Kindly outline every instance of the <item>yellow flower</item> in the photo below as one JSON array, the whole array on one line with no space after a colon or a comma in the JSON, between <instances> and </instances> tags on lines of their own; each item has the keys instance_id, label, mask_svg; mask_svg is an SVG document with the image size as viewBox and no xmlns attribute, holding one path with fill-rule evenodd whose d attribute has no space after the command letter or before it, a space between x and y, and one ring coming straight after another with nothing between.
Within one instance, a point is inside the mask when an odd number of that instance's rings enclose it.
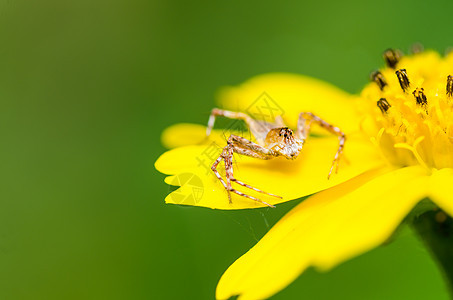
<instances>
[{"instance_id":1,"label":"yellow flower","mask_svg":"<svg viewBox=\"0 0 453 300\"><path fill-rule=\"evenodd\" d=\"M295 127L299 112L306 111L314 113L346 132L347 140L339 171L328 180L326 176L337 147L337 139L318 130L315 137L309 137L299 158L293 162L280 159L265 161L240 156L236 157L235 177L265 191L283 196L283 200L259 195L262 200L273 204L317 193L305 200L283 218L250 250L233 264L222 277L217 288L216 297L221 300L240 294L239 299L261 299L271 296L285 287L307 268L313 266L321 270L327 270L344 261L382 244L420 200L428 197L441 209L453 217L453 194L449 189L453 176L453 80L453 53L444 58L430 51L404 57L399 52L390 50L385 53L387 67L372 74L372 82L365 87L359 96L349 95L326 83L304 76L288 74L269 74L256 77L237 87L226 88L221 92L219 105L226 109L238 111L249 111L264 92L268 101L274 101L289 126ZM213 160L204 161L207 152L215 159L220 153L230 132L217 131L214 137L209 140L204 139L205 126L182 124L166 129L162 138L164 145L173 149L163 154L154 165L158 170L170 176L164 180L169 184L182 186L166 198L167 203L195 205L222 209L261 208L262 204L234 195L230 205L224 188L206 165L212 164Z\"/></svg>"}]
</instances>

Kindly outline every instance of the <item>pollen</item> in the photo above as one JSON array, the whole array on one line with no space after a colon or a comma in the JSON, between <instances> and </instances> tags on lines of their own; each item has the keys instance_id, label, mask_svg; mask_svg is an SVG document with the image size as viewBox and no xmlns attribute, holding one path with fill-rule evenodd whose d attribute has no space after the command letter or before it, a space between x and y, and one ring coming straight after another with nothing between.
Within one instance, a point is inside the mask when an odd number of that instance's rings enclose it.
<instances>
[{"instance_id":1,"label":"pollen","mask_svg":"<svg viewBox=\"0 0 453 300\"><path fill-rule=\"evenodd\" d=\"M372 73L370 77L371 81L363 90L358 104L363 110L365 118L362 126L372 141L377 141L382 154L390 164L400 166L420 165L429 169L439 169L453 166L453 75L453 53L449 53L444 57L433 51L424 51L405 56L398 50L387 49L383 55L386 67Z\"/></svg>"}]
</instances>

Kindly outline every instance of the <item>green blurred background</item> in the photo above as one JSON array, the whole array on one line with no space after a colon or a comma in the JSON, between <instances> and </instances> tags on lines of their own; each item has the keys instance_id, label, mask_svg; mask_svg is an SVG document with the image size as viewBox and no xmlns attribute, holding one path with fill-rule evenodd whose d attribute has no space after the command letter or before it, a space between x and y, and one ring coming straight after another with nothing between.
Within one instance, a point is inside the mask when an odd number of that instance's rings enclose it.
<instances>
[{"instance_id":1,"label":"green blurred background","mask_svg":"<svg viewBox=\"0 0 453 300\"><path fill-rule=\"evenodd\" d=\"M270 4L259 1L125 1L0 0L0 166L1 170L0 227L0 299L212 299L218 279L227 267L254 244L278 218L301 200L284 204L275 209L229 212L165 205L163 201L168 189L161 174L154 170L153 163L165 149L160 144L160 132L168 126L182 121L205 124L217 89L224 85L237 84L256 74L277 71L302 73L326 80L350 92L358 92L367 81L369 72L382 64L381 52L388 47L399 47L406 51L414 41L443 52L451 44L452 1L307 1ZM272 299L448 299L440 273L422 246L409 230L403 229L393 242L343 264L325 275L310 270Z\"/></svg>"}]
</instances>

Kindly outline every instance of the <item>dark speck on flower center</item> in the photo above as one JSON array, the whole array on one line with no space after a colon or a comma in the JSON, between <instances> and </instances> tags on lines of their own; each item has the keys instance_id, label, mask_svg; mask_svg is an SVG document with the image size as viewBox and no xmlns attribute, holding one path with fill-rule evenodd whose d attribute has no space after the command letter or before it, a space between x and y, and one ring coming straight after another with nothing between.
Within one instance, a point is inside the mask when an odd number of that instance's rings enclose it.
<instances>
[{"instance_id":1,"label":"dark speck on flower center","mask_svg":"<svg viewBox=\"0 0 453 300\"><path fill-rule=\"evenodd\" d=\"M387 67L374 72L370 76L371 83L365 87L361 94L362 102L364 111L371 121L363 123L364 130L374 144L380 148L382 153L390 163L398 166L421 165L429 169L436 168L453 167L453 75L453 53L449 53L444 57L433 51L414 51L412 55L404 56L400 50L387 49L383 55Z\"/></svg>"}]
</instances>

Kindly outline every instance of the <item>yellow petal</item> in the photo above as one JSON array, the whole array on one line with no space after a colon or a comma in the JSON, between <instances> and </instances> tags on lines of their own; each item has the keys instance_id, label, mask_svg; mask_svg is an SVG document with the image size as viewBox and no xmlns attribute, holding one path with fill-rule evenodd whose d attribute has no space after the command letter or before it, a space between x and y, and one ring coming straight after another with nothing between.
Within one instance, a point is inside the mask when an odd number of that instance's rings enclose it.
<instances>
[{"instance_id":1,"label":"yellow petal","mask_svg":"<svg viewBox=\"0 0 453 300\"><path fill-rule=\"evenodd\" d=\"M219 145L225 146L228 138L230 134L235 134L253 140L253 139L248 132L244 132L221 130L214 130L208 139L206 136L206 126L196 124L182 123L172 125L164 130L161 137L161 141L164 146L169 149L191 145L202 145L205 147L213 143Z\"/></svg>"},{"instance_id":2,"label":"yellow petal","mask_svg":"<svg viewBox=\"0 0 453 300\"><path fill-rule=\"evenodd\" d=\"M256 192L233 183L237 189L245 193L256 197L268 203L275 204L309 195L346 181L366 171L381 165L381 161L373 146L368 142L352 138L347 140L343 156L340 162L338 174L333 174L330 179L326 179L338 146L338 140L334 137L327 138L309 138L306 143L299 157L295 160L287 160L281 157L266 161L235 154L234 174L237 179L257 188L276 195L282 196L283 200ZM220 209L238 209L264 207L265 205L232 193L232 205L228 201L226 190L210 168L219 155L226 144L225 137L230 134L219 131L214 131L209 141L205 144L180 147L166 152L155 163L156 169L165 174L172 175L165 180L169 185L183 186L166 197L165 202L170 203L201 206ZM224 166L222 161L218 168L224 178ZM179 134L184 134L184 125L180 125ZM200 135L205 132L200 130Z\"/></svg>"},{"instance_id":3,"label":"yellow petal","mask_svg":"<svg viewBox=\"0 0 453 300\"><path fill-rule=\"evenodd\" d=\"M236 111L242 111L247 113L253 117L271 121L275 115L282 115L290 127L295 127L297 123L297 119L300 112L311 112L317 115L326 121L340 128L346 133L350 133L358 130L360 118L357 114L352 100L352 96L330 84L307 76L285 73L272 73L257 76L236 87L226 87L221 90L219 94L219 105L223 108ZM317 134L323 131L316 130Z\"/></svg>"},{"instance_id":4,"label":"yellow petal","mask_svg":"<svg viewBox=\"0 0 453 300\"><path fill-rule=\"evenodd\" d=\"M447 212L451 216L453 216L453 194L451 188L453 180L453 169L449 168L445 168L440 170L434 171L430 179L430 197L432 201L436 203L439 207Z\"/></svg>"},{"instance_id":5,"label":"yellow petal","mask_svg":"<svg viewBox=\"0 0 453 300\"><path fill-rule=\"evenodd\" d=\"M183 146L201 144L205 142L206 136L206 127L201 125L196 124L180 123L171 126L167 128L162 132L161 141L164 147L170 149Z\"/></svg>"},{"instance_id":6,"label":"yellow petal","mask_svg":"<svg viewBox=\"0 0 453 300\"><path fill-rule=\"evenodd\" d=\"M239 299L263 299L269 297L285 287L310 265L322 270L330 269L339 263L379 245L389 237L415 204L427 194L429 178L421 167L409 167L382 174L383 170L371 171L345 183L320 193L304 201L286 215L250 250L233 264L222 277L218 285L216 295L218 299L226 299L235 295L240 295Z\"/></svg>"}]
</instances>

